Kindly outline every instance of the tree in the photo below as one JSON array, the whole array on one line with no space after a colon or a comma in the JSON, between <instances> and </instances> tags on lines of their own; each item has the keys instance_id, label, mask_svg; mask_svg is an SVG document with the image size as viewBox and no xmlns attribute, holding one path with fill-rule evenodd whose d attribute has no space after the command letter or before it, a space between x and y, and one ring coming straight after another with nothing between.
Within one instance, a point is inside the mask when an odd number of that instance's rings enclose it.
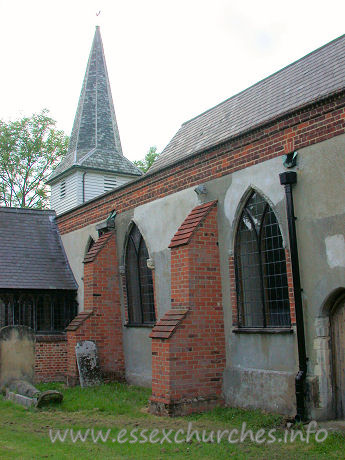
<instances>
[{"instance_id":1,"label":"tree","mask_svg":"<svg viewBox=\"0 0 345 460\"><path fill-rule=\"evenodd\" d=\"M48 189L46 181L53 170L66 154L68 145L68 137L61 131L56 129L56 122L48 114L48 110L44 109L41 113L6 123L0 120L0 205L27 208L48 208Z\"/></svg>"},{"instance_id":2,"label":"tree","mask_svg":"<svg viewBox=\"0 0 345 460\"><path fill-rule=\"evenodd\" d=\"M157 147L155 146L151 146L153 147L150 147L148 152L143 160L140 160L134 161L134 164L145 173L146 173L151 166L160 154L157 151Z\"/></svg>"}]
</instances>

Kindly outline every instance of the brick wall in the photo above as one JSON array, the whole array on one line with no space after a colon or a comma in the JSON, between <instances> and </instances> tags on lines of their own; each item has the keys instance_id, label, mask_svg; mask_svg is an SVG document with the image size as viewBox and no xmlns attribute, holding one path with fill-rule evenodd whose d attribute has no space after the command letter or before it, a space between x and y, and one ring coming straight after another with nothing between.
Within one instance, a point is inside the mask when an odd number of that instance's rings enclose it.
<instances>
[{"instance_id":1,"label":"brick wall","mask_svg":"<svg viewBox=\"0 0 345 460\"><path fill-rule=\"evenodd\" d=\"M225 351L224 320L223 316L217 222L217 209L214 203L204 221L197 226L187 244L171 247L171 275L172 309L158 323L151 333L152 341L152 396L150 400L150 411L157 414L182 415L187 413L208 409L222 403L222 378L225 365ZM174 325L169 327L169 317Z\"/></svg>"},{"instance_id":2,"label":"brick wall","mask_svg":"<svg viewBox=\"0 0 345 460\"><path fill-rule=\"evenodd\" d=\"M67 356L67 339L66 335L57 335L41 336L36 336L35 353L35 382L66 381Z\"/></svg>"},{"instance_id":3,"label":"brick wall","mask_svg":"<svg viewBox=\"0 0 345 460\"><path fill-rule=\"evenodd\" d=\"M223 144L193 156L165 169L143 177L63 215L57 218L59 229L62 234L70 232L106 218L113 209L122 212L143 204L209 180L223 176L300 148L308 146L345 133L345 95L342 93L321 103L302 109L273 122L260 127Z\"/></svg>"},{"instance_id":4,"label":"brick wall","mask_svg":"<svg viewBox=\"0 0 345 460\"><path fill-rule=\"evenodd\" d=\"M67 328L68 345L67 350L68 362L67 371L68 381L71 385L76 382L78 376L75 355L75 346L78 341L91 340L96 343L98 350L101 370L104 376L112 379L123 380L125 371L122 337L122 324L119 289L119 268L117 262L116 240L114 232L109 232L100 237L86 256L84 262L84 305L85 309Z\"/></svg>"},{"instance_id":5,"label":"brick wall","mask_svg":"<svg viewBox=\"0 0 345 460\"><path fill-rule=\"evenodd\" d=\"M221 308L221 298L218 248L214 248L215 236L211 230L208 235L200 235L199 243L193 238L188 245L172 248L172 309L188 308L188 312L181 321L177 320L176 327L169 338L152 338L153 376L153 394L150 408L156 412L181 413L200 409L220 399L221 380L225 362L223 320ZM289 152L306 147L345 133L345 94L340 94L321 103L302 109L232 140L197 154L170 167L145 176L63 215L59 216L57 220L60 232L64 234L105 219L113 208L120 213L157 199L209 180L215 179ZM77 377L74 356L74 346L77 340L97 337L95 309L99 312L104 329L104 337L113 337L114 329L107 328L105 319L108 313L100 313L102 308L91 281L87 302L93 314L80 325L78 333L68 334L68 372L71 377ZM237 318L235 280L233 262L230 258L229 263L234 326ZM295 322L293 291L289 253L286 252L292 324ZM202 254L209 258L211 272L197 265ZM120 346L119 369L123 369L122 332L119 325ZM104 351L105 345L99 335L98 341ZM114 354L114 344L110 342L110 355ZM207 219L198 230L198 234L203 231ZM119 298L116 307L120 319ZM118 283L113 290L118 297ZM213 259L208 252L212 246ZM216 222L215 209L212 216ZM95 276L90 268L90 277ZM102 350L102 359L106 359ZM202 343L207 340L207 347ZM102 286L101 275L99 281Z\"/></svg>"}]
</instances>

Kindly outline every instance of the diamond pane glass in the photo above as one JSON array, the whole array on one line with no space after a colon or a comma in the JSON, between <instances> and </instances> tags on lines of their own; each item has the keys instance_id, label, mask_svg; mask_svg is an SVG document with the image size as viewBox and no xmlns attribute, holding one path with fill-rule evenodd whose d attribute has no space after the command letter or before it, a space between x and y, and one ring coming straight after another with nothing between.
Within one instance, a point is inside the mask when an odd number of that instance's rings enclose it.
<instances>
[{"instance_id":1,"label":"diamond pane glass","mask_svg":"<svg viewBox=\"0 0 345 460\"><path fill-rule=\"evenodd\" d=\"M152 271L147 266L147 260L149 256L145 242L137 226L134 225L129 235L126 250L126 274L127 296L129 320L130 324L151 324L155 322L154 298L153 289Z\"/></svg>"},{"instance_id":2,"label":"diamond pane glass","mask_svg":"<svg viewBox=\"0 0 345 460\"><path fill-rule=\"evenodd\" d=\"M286 268L285 252L281 232L275 214L269 205L257 192L253 192L248 199L241 216L236 236L235 251L236 282L238 309L238 322L241 327L279 327L290 326L290 309Z\"/></svg>"}]
</instances>

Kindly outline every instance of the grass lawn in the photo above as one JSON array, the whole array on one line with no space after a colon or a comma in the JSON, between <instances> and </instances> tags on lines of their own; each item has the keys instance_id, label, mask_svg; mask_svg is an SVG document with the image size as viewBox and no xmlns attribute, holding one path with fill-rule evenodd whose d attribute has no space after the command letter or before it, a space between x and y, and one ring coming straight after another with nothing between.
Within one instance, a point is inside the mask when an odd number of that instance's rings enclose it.
<instances>
[{"instance_id":1,"label":"grass lawn","mask_svg":"<svg viewBox=\"0 0 345 460\"><path fill-rule=\"evenodd\" d=\"M43 409L24 409L0 398L0 459L38 459L42 458L65 459L206 459L246 459L250 458L265 459L300 459L345 458L345 438L342 434L330 433L324 442L318 444L312 434L309 443L299 441L284 443L285 424L282 417L257 411L250 411L228 408L221 408L202 414L176 418L156 417L147 413L147 401L150 395L150 390L119 384L110 384L86 389L76 388L66 388L61 384L40 385L40 389L57 388L65 394L62 405L48 406ZM228 433L223 435L223 439L217 444L217 432L236 430L231 439L236 440L240 435L243 422L255 433L260 429L266 430L264 436L269 439L267 433L272 429L275 436L284 441L259 444L250 440L249 435L243 443L228 443ZM194 435L192 441L179 443L173 442L175 434L180 430L176 440L186 439L189 423L193 430L198 430L201 438L204 430L207 438L213 429L215 442L198 442ZM95 436L100 429L104 437L109 429L108 441L93 442L90 430L85 442L71 440L70 429L75 436L80 429L82 435L93 428ZM53 443L49 436L49 429L54 436L59 428L61 435L67 433L65 443L57 440ZM153 430L158 430L152 439L160 441L155 443L141 442L150 436ZM169 433L168 437L172 442L165 441L161 444L163 428ZM148 430L139 437L139 433L144 429Z\"/></svg>"}]
</instances>

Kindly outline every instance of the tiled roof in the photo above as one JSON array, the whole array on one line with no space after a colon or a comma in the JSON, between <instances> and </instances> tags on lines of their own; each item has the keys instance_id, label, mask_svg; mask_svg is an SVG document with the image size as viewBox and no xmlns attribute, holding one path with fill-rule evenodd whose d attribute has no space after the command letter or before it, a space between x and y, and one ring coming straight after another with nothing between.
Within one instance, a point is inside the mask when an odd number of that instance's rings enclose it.
<instances>
[{"instance_id":1,"label":"tiled roof","mask_svg":"<svg viewBox=\"0 0 345 460\"><path fill-rule=\"evenodd\" d=\"M0 288L27 289L55 289L74 290L78 287L68 263L55 222L55 211L46 211L25 209L7 208L0 207Z\"/></svg>"},{"instance_id":2,"label":"tiled roof","mask_svg":"<svg viewBox=\"0 0 345 460\"><path fill-rule=\"evenodd\" d=\"M100 236L98 240L94 243L89 251L86 255L83 262L86 263L93 262L99 253L106 244L113 234L112 232L107 232Z\"/></svg>"},{"instance_id":3,"label":"tiled roof","mask_svg":"<svg viewBox=\"0 0 345 460\"><path fill-rule=\"evenodd\" d=\"M156 324L153 328L151 332L149 337L152 338L167 339L171 337L181 322L187 314L189 310L187 309L172 309L167 312L164 315Z\"/></svg>"},{"instance_id":4,"label":"tiled roof","mask_svg":"<svg viewBox=\"0 0 345 460\"><path fill-rule=\"evenodd\" d=\"M305 105L324 98L345 88L345 35L338 38L245 90L183 124L180 129L165 148L150 169L149 173L157 171L189 156L215 146L251 130Z\"/></svg>"},{"instance_id":5,"label":"tiled roof","mask_svg":"<svg viewBox=\"0 0 345 460\"><path fill-rule=\"evenodd\" d=\"M194 208L186 218L173 237L170 243L169 248L175 247L188 244L193 234L213 207L216 205L217 201L211 201L198 206Z\"/></svg>"},{"instance_id":6,"label":"tiled roof","mask_svg":"<svg viewBox=\"0 0 345 460\"><path fill-rule=\"evenodd\" d=\"M70 170L73 166L82 167L118 173L126 175L139 176L143 174L136 166L123 156L119 133L114 108L99 27L97 27L95 33L82 88L66 158L59 164L50 177L48 183Z\"/></svg>"}]
</instances>

